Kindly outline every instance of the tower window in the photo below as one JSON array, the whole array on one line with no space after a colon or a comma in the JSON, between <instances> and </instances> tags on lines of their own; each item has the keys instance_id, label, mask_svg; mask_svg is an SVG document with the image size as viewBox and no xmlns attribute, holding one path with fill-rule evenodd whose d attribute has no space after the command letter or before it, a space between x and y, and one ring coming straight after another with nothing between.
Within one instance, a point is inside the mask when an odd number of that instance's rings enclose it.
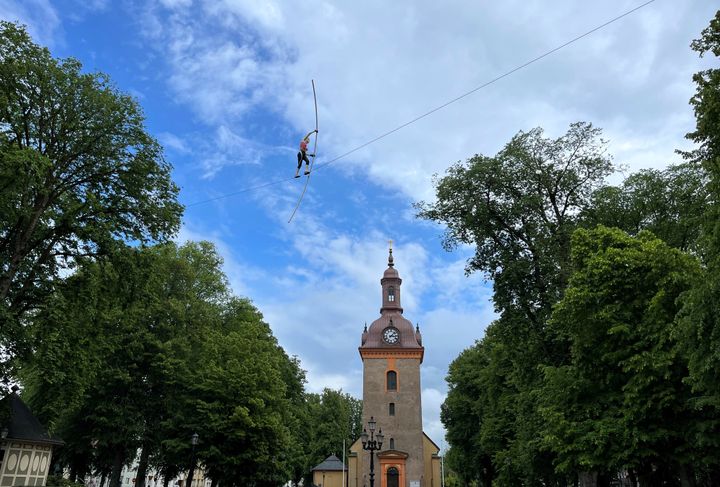
<instances>
[{"instance_id":1,"label":"tower window","mask_svg":"<svg viewBox=\"0 0 720 487\"><path fill-rule=\"evenodd\" d=\"M389 447L389 449L394 450L395 448L395 443L394 438L390 438Z\"/></svg>"},{"instance_id":2,"label":"tower window","mask_svg":"<svg viewBox=\"0 0 720 487\"><path fill-rule=\"evenodd\" d=\"M395 416L395 403L389 403L389 416Z\"/></svg>"},{"instance_id":3,"label":"tower window","mask_svg":"<svg viewBox=\"0 0 720 487\"><path fill-rule=\"evenodd\" d=\"M394 302L395 300L395 291L394 286L390 286L388 289L388 301L390 302Z\"/></svg>"},{"instance_id":4,"label":"tower window","mask_svg":"<svg viewBox=\"0 0 720 487\"><path fill-rule=\"evenodd\" d=\"M397 373L394 371L388 371L387 374L387 390L390 391L396 391L397 389Z\"/></svg>"}]
</instances>

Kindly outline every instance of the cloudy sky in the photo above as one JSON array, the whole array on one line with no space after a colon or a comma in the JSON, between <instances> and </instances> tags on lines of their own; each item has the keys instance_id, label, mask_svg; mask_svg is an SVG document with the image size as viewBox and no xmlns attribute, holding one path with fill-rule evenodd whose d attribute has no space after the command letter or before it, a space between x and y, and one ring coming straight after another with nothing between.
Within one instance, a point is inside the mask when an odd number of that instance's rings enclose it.
<instances>
[{"instance_id":1,"label":"cloudy sky","mask_svg":"<svg viewBox=\"0 0 720 487\"><path fill-rule=\"evenodd\" d=\"M220 248L235 293L250 297L263 312L283 348L300 358L308 374L308 389L339 388L360 398L362 365L357 350L363 325L379 316L381 275L386 266L388 238L394 240L396 267L402 276L405 317L420 324L426 350L422 368L424 429L439 444L443 437L438 411L447 390L444 380L450 361L479 338L492 318L491 287L480 275L465 276L464 267L470 248L447 253L440 247L441 227L415 219L412 202L433 199L432 175L477 153L494 155L516 132L542 126L550 137L560 136L573 121L588 121L603 129L616 163L630 171L678 162L674 149L688 147L682 136L693 127L691 74L704 65L688 47L713 16L718 4L710 0L658 0L545 58L381 140L327 165L322 164L642 4L644 0L580 2L568 0L445 1L207 0L0 0L0 18L26 23L36 41L49 47L55 56L80 58L87 70L108 72L118 88L135 96L145 109L148 129L162 142L187 206L180 240L211 240ZM318 167L294 221L287 222L305 181L292 179L298 139L315 126L311 80L317 85L319 118Z\"/></svg>"}]
</instances>

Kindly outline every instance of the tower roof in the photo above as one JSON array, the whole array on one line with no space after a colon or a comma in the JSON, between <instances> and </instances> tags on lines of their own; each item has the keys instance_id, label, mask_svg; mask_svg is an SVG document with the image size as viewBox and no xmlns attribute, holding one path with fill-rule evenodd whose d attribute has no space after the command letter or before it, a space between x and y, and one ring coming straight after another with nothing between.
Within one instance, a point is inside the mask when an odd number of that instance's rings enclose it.
<instances>
[{"instance_id":1,"label":"tower roof","mask_svg":"<svg viewBox=\"0 0 720 487\"><path fill-rule=\"evenodd\" d=\"M390 245L388 257L388 267L384 272L381 279L382 295L382 305L380 310L381 316L362 332L362 340L360 348L361 354L366 350L414 350L422 352L423 348L420 332L410 321L403 316L403 309L401 305L401 294L400 289L402 281L395 266L392 249Z\"/></svg>"},{"instance_id":2,"label":"tower roof","mask_svg":"<svg viewBox=\"0 0 720 487\"><path fill-rule=\"evenodd\" d=\"M394 260L392 252L392 241L390 241L389 253L388 260L388 267L383 274L383 278L399 278L399 273L394 267Z\"/></svg>"}]
</instances>

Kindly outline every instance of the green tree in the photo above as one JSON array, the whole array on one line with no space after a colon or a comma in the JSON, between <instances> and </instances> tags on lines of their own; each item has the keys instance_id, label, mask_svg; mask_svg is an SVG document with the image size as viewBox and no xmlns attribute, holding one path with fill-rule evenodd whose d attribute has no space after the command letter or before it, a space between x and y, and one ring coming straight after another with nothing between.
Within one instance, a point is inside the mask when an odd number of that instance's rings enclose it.
<instances>
[{"instance_id":1,"label":"green tree","mask_svg":"<svg viewBox=\"0 0 720 487\"><path fill-rule=\"evenodd\" d=\"M547 139L540 128L518 134L494 157L476 155L464 163L456 163L436 185L436 203L418 203L419 216L446 225L444 244L449 251L459 244L474 245L476 254L467 262L466 272L482 271L493 280L495 308L502 314L494 326L505 355L502 365L493 364L503 370L504 395L487 409L493 411L505 406L510 423L495 443L502 451L490 449L493 471L508 483L556 483L551 457L538 439L542 421L537 408L536 390L540 383L539 364L559 364L566 360L567 346L549 332L546 326L553 304L561 298L570 273L570 235L581 223L580 215L592 204L591 196L613 169L599 130L588 123L575 123L562 138ZM511 364L510 371L504 368L505 359Z\"/></svg>"},{"instance_id":2,"label":"green tree","mask_svg":"<svg viewBox=\"0 0 720 487\"><path fill-rule=\"evenodd\" d=\"M144 242L165 239L174 234L179 225L181 206L177 201L178 188L170 179L171 166L163 159L161 146L145 131L141 109L135 100L114 88L107 76L99 73L82 73L78 60L53 58L48 50L34 43L24 28L2 21L0 25L0 188L0 345L12 356L20 352L23 344L24 315L38 306L62 268L72 266L78 257L104 252L115 238Z\"/></svg>"},{"instance_id":3,"label":"green tree","mask_svg":"<svg viewBox=\"0 0 720 487\"><path fill-rule=\"evenodd\" d=\"M343 453L343 443L345 447L345 454L349 454L349 449L353 442L359 437L362 430L362 402L346 393L326 388L321 394L310 393L306 394L307 420L306 426L308 430L305 467L305 486L312 482L312 476L311 469L333 453L342 459Z\"/></svg>"},{"instance_id":4,"label":"green tree","mask_svg":"<svg viewBox=\"0 0 720 487\"><path fill-rule=\"evenodd\" d=\"M704 215L699 253L704 265L701 276L691 291L686 296L681 314L683 351L689 362L689 380L698 395L694 403L697 410L703 413L702 429L693 438L705 454L701 459L701 476L709 486L720 483L720 425L720 356L717 352L720 348L720 69L712 68L696 73L693 77L697 90L690 101L696 115L696 129L686 136L698 145L694 150L682 153L688 160L704 169L709 180L710 197ZM718 11L707 28L703 30L700 38L693 41L690 47L702 57L709 54L720 57L720 11Z\"/></svg>"},{"instance_id":5,"label":"green tree","mask_svg":"<svg viewBox=\"0 0 720 487\"><path fill-rule=\"evenodd\" d=\"M464 483L475 481L481 486L490 486L498 475L496 465L504 465L497 457L507 448L509 441L509 432L512 428L512 417L508 412L510 408L507 402L512 396L508 393L505 381L511 369L510 363L505 363L506 370L497 370L503 364L502 353L502 344L495 335L496 327L492 323L486 331L484 338L460 354L450 365L447 378L448 386L448 394L441 408L441 419L447 431L446 437L451 446L447 459L448 467L456 472Z\"/></svg>"},{"instance_id":6,"label":"green tree","mask_svg":"<svg viewBox=\"0 0 720 487\"><path fill-rule=\"evenodd\" d=\"M74 476L84 476L92 467L104 473L112 468L111 485L117 485L121 466L133 458L138 447L142 446L140 473L146 468L149 457L159 449L159 427L167 411L166 402L173 400L174 392L167 387L169 380L161 366L167 350L167 343L178 336L200 336L204 330L218 325L223 303L229 299L226 280L220 269L221 261L209 243L186 244L182 248L170 243L147 248L118 248L109 260L84 260L77 272L60 285L46 307L35 317L31 329L36 332L37 351L20 373L26 383L28 400L42 419L52 426L67 442L62 454Z\"/></svg>"},{"instance_id":7,"label":"green tree","mask_svg":"<svg viewBox=\"0 0 720 487\"><path fill-rule=\"evenodd\" d=\"M436 181L436 203L418 203L419 217L447 225L443 246L450 251L460 244L475 245L475 255L467 263L466 272L482 271L493 279L495 304L498 311L519 308L534 327L542 327L552 305L560 296L569 275L569 238L577 223L578 213L591 205L590 196L612 170L612 163L606 153L606 142L600 138L601 131L587 123L574 123L565 135L554 140L545 138L541 128L517 134L495 157L478 155L450 167L444 177Z\"/></svg>"},{"instance_id":8,"label":"green tree","mask_svg":"<svg viewBox=\"0 0 720 487\"><path fill-rule=\"evenodd\" d=\"M576 230L572 242L572 256L575 270L563 298L554 309L551 325L561 335L566 335L571 345L571 361L565 365L544 367L545 381L541 404L546 423L544 438L557 457L558 470L591 478L599 474L628 469L638 474L642 485L651 485L652 478L671 480L679 471L687 483L693 477L692 468L695 453L686 437L697 425L695 412L690 404L690 390L684 382L687 372L686 363L678 351L675 318L679 308L679 297L688 290L699 272L698 262L692 257L668 246L648 232L641 232L634 238L619 230L602 227L592 230Z\"/></svg>"},{"instance_id":9,"label":"green tree","mask_svg":"<svg viewBox=\"0 0 720 487\"><path fill-rule=\"evenodd\" d=\"M700 147L684 155L704 168L710 179L711 197L706 209L703 228L704 236L701 256L706 265L705 274L688 298L684 312L687 331L686 335L690 364L691 378L696 386L707 393L716 407L720 407L720 357L717 352L720 347L720 69L709 69L695 74L696 92L690 102L694 109L697 121L696 130L687 136ZM702 56L708 53L720 56L720 10L703 32L701 38L692 42L692 48Z\"/></svg>"},{"instance_id":10,"label":"green tree","mask_svg":"<svg viewBox=\"0 0 720 487\"><path fill-rule=\"evenodd\" d=\"M171 343L164 365L172 387L180 391L172 404L163 427L164 433L163 448L168 456L189 460L188 439L195 430L201 435L197 456L211 479L224 485L276 486L284 483L293 476L294 460L287 455L295 449L292 426L296 420L292 407L292 395L287 394L289 389L299 390L302 374L299 370L292 374L293 380L288 384L282 371L296 363L284 354L258 311L246 300L232 299L224 310L220 329L206 330L201 337L179 337Z\"/></svg>"},{"instance_id":11,"label":"green tree","mask_svg":"<svg viewBox=\"0 0 720 487\"><path fill-rule=\"evenodd\" d=\"M664 170L646 169L630 175L618 186L604 186L593 192L591 204L586 208L581 216L583 226L590 228L600 225L622 229L632 235L636 235L643 230L648 230L672 247L688 251L697 251L699 247L704 213L710 200L707 174L698 164L687 163L668 167Z\"/></svg>"}]
</instances>

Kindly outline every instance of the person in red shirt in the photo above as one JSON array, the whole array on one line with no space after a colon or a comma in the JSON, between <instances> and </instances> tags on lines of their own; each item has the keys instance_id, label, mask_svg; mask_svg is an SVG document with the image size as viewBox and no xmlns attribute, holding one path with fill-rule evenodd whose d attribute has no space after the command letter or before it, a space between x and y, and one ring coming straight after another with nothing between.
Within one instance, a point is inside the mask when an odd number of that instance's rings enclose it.
<instances>
[{"instance_id":1,"label":"person in red shirt","mask_svg":"<svg viewBox=\"0 0 720 487\"><path fill-rule=\"evenodd\" d=\"M300 176L299 173L303 160L306 162L306 166L304 174L306 175L310 174L309 160L308 158L307 149L309 141L310 136L314 133L318 132L317 130L313 130L306 135L301 141L299 147L299 151L297 155L297 160L298 160L296 173L294 177L297 178ZM309 154L309 156L314 157L316 154Z\"/></svg>"}]
</instances>

